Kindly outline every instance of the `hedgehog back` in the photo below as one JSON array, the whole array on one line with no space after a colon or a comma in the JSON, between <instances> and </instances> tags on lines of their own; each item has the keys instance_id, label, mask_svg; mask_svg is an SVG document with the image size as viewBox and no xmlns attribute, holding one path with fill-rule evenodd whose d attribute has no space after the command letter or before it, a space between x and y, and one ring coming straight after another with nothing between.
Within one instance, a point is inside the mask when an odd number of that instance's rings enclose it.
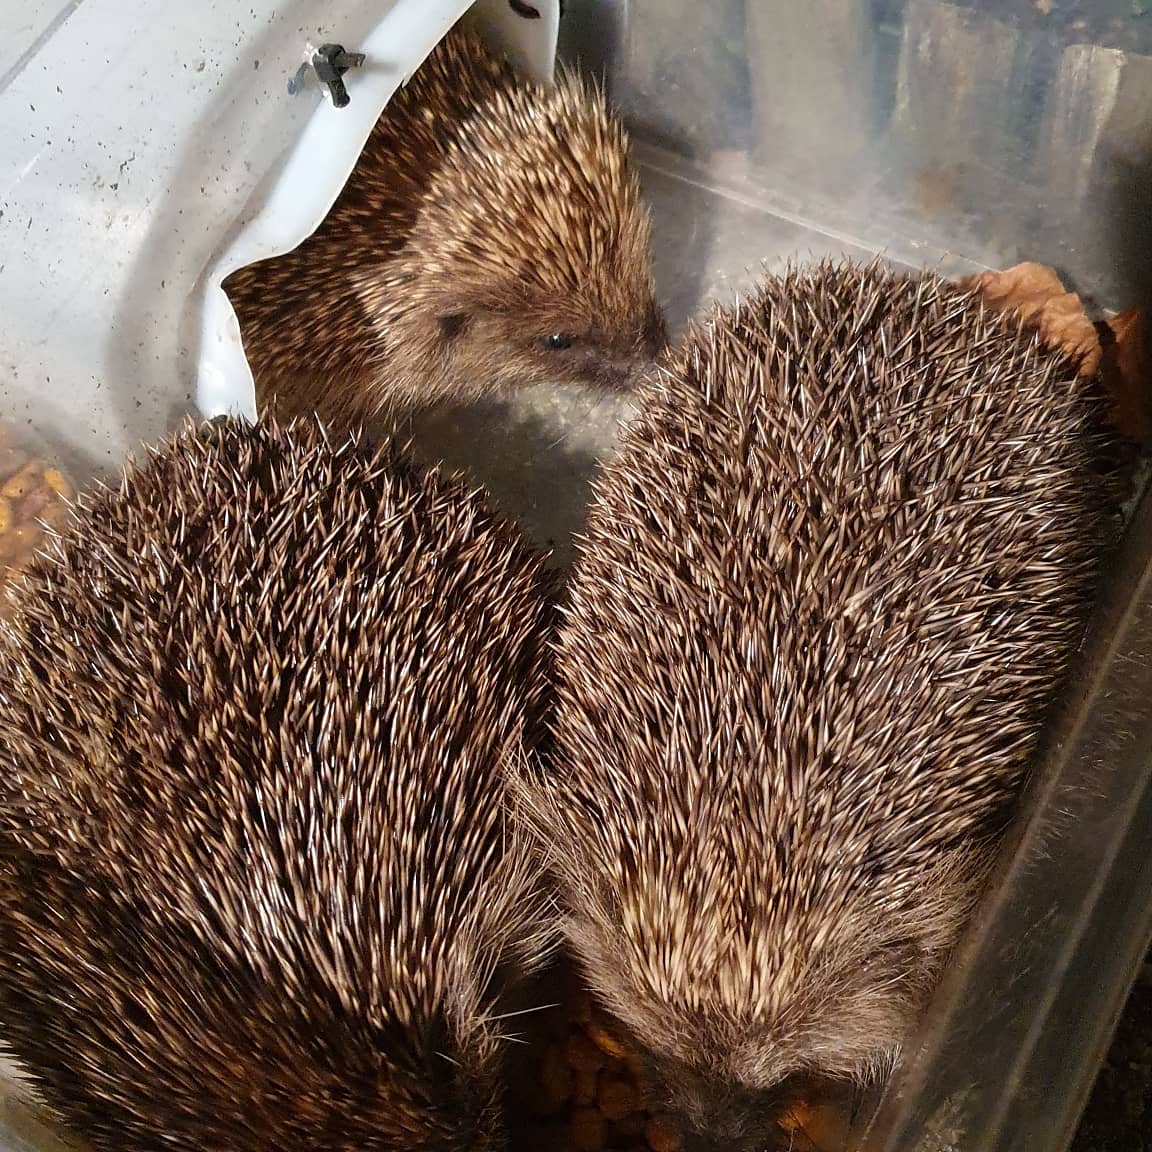
<instances>
[{"instance_id":1,"label":"hedgehog back","mask_svg":"<svg viewBox=\"0 0 1152 1152\"><path fill-rule=\"evenodd\" d=\"M542 942L532 865L503 822L501 770L535 738L541 704L543 630L540 564L474 492L414 469L390 449L371 457L352 443L331 449L313 424L278 430L228 423L179 438L84 508L54 554L30 571L16 622L0 643L0 757L0 1032L50 1101L97 1149L488 1148L496 1132L495 1067L500 1040L488 1002L503 966L533 962Z\"/></svg>"},{"instance_id":2,"label":"hedgehog back","mask_svg":"<svg viewBox=\"0 0 1152 1152\"><path fill-rule=\"evenodd\" d=\"M598 992L654 1053L729 1081L763 1089L800 1070L862 1077L888 1065L978 892L990 848L1009 813L1057 685L1079 640L1102 557L1116 530L1117 481L1101 398L1059 357L940 279L844 264L789 271L698 326L641 399L641 412L600 481L558 643L556 749L552 771L525 784L526 811L544 835L562 884L569 936Z\"/></svg>"}]
</instances>

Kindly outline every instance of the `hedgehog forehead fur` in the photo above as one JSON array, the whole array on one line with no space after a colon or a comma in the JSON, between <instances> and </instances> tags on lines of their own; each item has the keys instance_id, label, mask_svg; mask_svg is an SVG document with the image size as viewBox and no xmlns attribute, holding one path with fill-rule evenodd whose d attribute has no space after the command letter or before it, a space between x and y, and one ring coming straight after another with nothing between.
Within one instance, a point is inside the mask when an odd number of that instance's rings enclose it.
<instances>
[{"instance_id":1,"label":"hedgehog forehead fur","mask_svg":"<svg viewBox=\"0 0 1152 1152\"><path fill-rule=\"evenodd\" d=\"M58 1108L97 1148L266 1148L271 1146L456 1149L491 1146L497 1134L496 1066L501 1036L491 1005L507 973L537 963L548 945L535 866L503 812L502 771L530 745L541 721L544 635L541 563L475 493L434 473L418 473L391 447L371 456L352 441L331 448L313 423L287 429L229 423L182 436L80 509L79 521L28 574L17 617L0 642L0 756L0 1009L4 1038Z\"/></svg>"},{"instance_id":2,"label":"hedgehog forehead fur","mask_svg":"<svg viewBox=\"0 0 1152 1152\"><path fill-rule=\"evenodd\" d=\"M292 254L234 273L226 285L238 313L262 402L275 398L287 411L316 407L335 420L370 418L395 407L471 397L509 386L564 379L617 387L631 383L664 345L664 323L653 293L649 215L630 161L627 136L600 92L566 71L550 86L519 80L510 64L487 49L477 32L462 24L449 33L385 109L348 184L318 232ZM561 351L545 344L553 334L567 338Z\"/></svg>"},{"instance_id":3,"label":"hedgehog forehead fur","mask_svg":"<svg viewBox=\"0 0 1152 1152\"><path fill-rule=\"evenodd\" d=\"M599 482L558 641L555 761L548 773L522 781L522 800L559 877L569 939L602 999L659 1059L761 1090L802 1071L863 1078L888 1068L982 886L987 862L1033 751L1045 711L1080 635L1103 553L1116 533L1118 492L1100 396L1063 360L944 280L846 264L797 269L765 280L738 306L714 310L640 394L640 414Z\"/></svg>"},{"instance_id":4,"label":"hedgehog forehead fur","mask_svg":"<svg viewBox=\"0 0 1152 1152\"><path fill-rule=\"evenodd\" d=\"M607 334L619 325L637 340L653 318L652 285L648 269L650 229L636 173L627 160L627 139L621 123L609 115L602 93L573 73L564 72L553 87L542 89L520 85L495 92L482 115L468 120L451 144L439 180L432 186L412 247L428 256L430 273L458 273L477 287L527 284L550 299L558 299L596 319ZM478 246L476 236L483 235L487 242Z\"/></svg>"}]
</instances>

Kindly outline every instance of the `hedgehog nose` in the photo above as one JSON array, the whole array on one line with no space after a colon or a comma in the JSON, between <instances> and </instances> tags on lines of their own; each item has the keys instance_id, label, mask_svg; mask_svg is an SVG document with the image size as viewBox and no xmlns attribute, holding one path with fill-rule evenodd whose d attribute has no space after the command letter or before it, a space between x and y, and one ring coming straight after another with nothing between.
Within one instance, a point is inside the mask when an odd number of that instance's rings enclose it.
<instances>
[{"instance_id":1,"label":"hedgehog nose","mask_svg":"<svg viewBox=\"0 0 1152 1152\"><path fill-rule=\"evenodd\" d=\"M606 357L598 361L592 368L591 374L594 382L598 387L608 390L623 390L631 387L634 368L630 360L613 357Z\"/></svg>"},{"instance_id":2,"label":"hedgehog nose","mask_svg":"<svg viewBox=\"0 0 1152 1152\"><path fill-rule=\"evenodd\" d=\"M653 364L654 357L647 355L635 355L606 365L605 385L621 391L631 391L639 385Z\"/></svg>"}]
</instances>

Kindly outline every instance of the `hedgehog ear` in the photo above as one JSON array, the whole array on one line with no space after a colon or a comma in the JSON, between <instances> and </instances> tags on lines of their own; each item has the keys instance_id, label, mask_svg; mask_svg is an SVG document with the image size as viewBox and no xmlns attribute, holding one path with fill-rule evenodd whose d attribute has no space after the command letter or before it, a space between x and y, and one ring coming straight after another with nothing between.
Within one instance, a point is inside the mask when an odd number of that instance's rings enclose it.
<instances>
[{"instance_id":1,"label":"hedgehog ear","mask_svg":"<svg viewBox=\"0 0 1152 1152\"><path fill-rule=\"evenodd\" d=\"M462 308L454 308L439 313L437 318L441 335L446 342L452 342L467 331L471 321L471 315Z\"/></svg>"}]
</instances>

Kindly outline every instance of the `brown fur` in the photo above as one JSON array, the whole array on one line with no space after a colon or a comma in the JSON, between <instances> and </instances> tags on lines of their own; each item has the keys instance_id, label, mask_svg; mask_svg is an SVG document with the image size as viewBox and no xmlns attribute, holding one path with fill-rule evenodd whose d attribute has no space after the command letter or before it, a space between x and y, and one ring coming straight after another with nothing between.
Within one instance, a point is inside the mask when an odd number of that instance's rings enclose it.
<instances>
[{"instance_id":1,"label":"brown fur","mask_svg":"<svg viewBox=\"0 0 1152 1152\"><path fill-rule=\"evenodd\" d=\"M493 1008L505 980L539 960L547 942L533 865L503 816L502 768L536 739L542 703L545 622L539 562L473 492L413 469L391 449L373 458L351 443L332 450L310 423L285 431L227 423L178 439L85 508L52 557L36 565L0 646L0 1034L52 1105L94 1148L130 1152L266 1152L270 1149L461 1152L502 1146L499 1081L504 1036Z\"/></svg>"},{"instance_id":2,"label":"brown fur","mask_svg":"<svg viewBox=\"0 0 1152 1152\"><path fill-rule=\"evenodd\" d=\"M548 89L519 81L508 63L491 55L475 33L463 26L451 31L384 111L350 181L318 232L292 254L233 273L225 285L238 315L261 402L289 415L316 408L330 425L357 423L387 411L479 396L509 387L546 382L588 382L614 388L630 385L664 343L664 325L652 291L648 220L623 129L602 99L571 74ZM571 347L552 351L545 343L553 333L571 338Z\"/></svg>"},{"instance_id":3,"label":"brown fur","mask_svg":"<svg viewBox=\"0 0 1152 1152\"><path fill-rule=\"evenodd\" d=\"M943 281L845 265L789 272L692 331L663 376L641 390L641 415L601 479L558 642L556 752L550 771L523 781L524 806L559 877L568 939L596 992L652 1055L651 1071L700 1147L763 1149L771 1135L771 1103L792 1083L814 1075L867 1083L891 1069L980 891L1051 701L1080 637L1102 559L1116 531L1119 485L1101 397L1063 360Z\"/></svg>"}]
</instances>

